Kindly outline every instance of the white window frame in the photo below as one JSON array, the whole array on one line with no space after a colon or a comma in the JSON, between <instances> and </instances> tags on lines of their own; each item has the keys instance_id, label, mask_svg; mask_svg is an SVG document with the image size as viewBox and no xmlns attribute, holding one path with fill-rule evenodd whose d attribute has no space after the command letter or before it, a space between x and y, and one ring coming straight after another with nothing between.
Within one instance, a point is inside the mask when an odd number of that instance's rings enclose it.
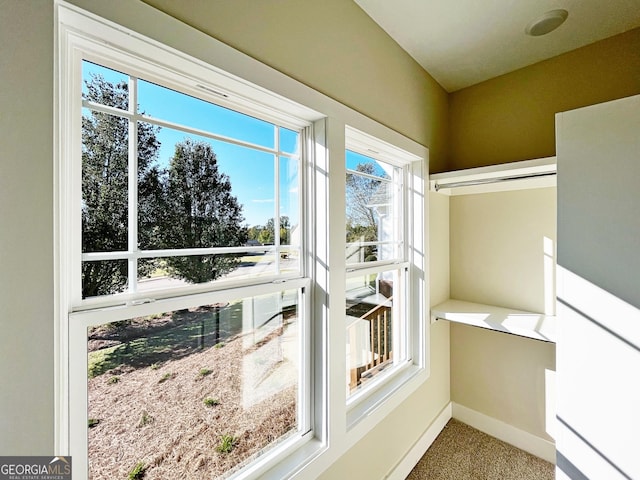
<instances>
[{"instance_id":1,"label":"white window frame","mask_svg":"<svg viewBox=\"0 0 640 480\"><path fill-rule=\"evenodd\" d=\"M346 277L350 278L375 273L396 271L400 280L397 299L394 291L394 315L397 320L393 324L393 349L400 354L394 356L392 365L357 391L347 396L347 426L352 427L396 390L402 386L406 380L426 367L426 346L421 336L424 331L423 321L425 294L424 274L426 270L424 253L425 235L424 195L426 182L424 176L423 161L415 155L366 133L347 125L345 129L345 149L401 169L401 179L394 182L401 190L394 206L395 214L401 217L395 220L402 226L399 236L400 245L395 258L346 265Z\"/></svg>"},{"instance_id":2,"label":"white window frame","mask_svg":"<svg viewBox=\"0 0 640 480\"><path fill-rule=\"evenodd\" d=\"M128 264L128 284L126 292L91 298L82 299L81 293L77 292L81 265L74 265L73 272L77 275L72 279L74 291L72 295L76 307L93 307L130 302L151 296L155 299L175 295L176 288L147 292L138 290L138 261L147 258L159 258L176 256L206 255L268 250L274 255L276 273L255 278L232 280L218 280L215 285L202 285L195 287L179 287L188 293L229 288L251 284L259 284L278 279L293 278L301 276L304 264L300 261L298 272L280 273L280 252L297 248L293 245L289 246L280 244L280 218L275 213L279 211L280 197L279 169L281 158L300 159L300 153L293 154L281 151L279 142L280 138L279 127L284 126L274 123L283 120L264 114L260 115L261 119L274 125L275 135L274 147L268 147L220 135L216 133L173 123L167 120L142 114L138 110L137 82L142 78L129 74L129 106L128 111L118 109L86 100L82 100L82 107L126 120L129 124L129 167L128 198L128 249L121 251L93 252L82 253L78 261L125 260ZM142 250L138 249L137 155L137 122L144 122L151 125L169 128L191 135L196 135L248 148L270 154L274 157L274 235L276 240L273 246L250 247L244 246L231 247L185 248ZM286 128L298 130L300 143L304 144L308 135L308 123L292 118L287 121ZM249 111L246 101L236 103L223 96L225 106ZM99 64L103 61L88 51L84 59ZM200 98L210 96L210 88L201 86ZM153 79L143 78L160 85L163 80L157 72ZM213 103L221 104L220 98L216 98ZM74 208L74 213L79 212L77 204ZM305 203L301 202L300 211L304 208ZM157 69L146 67L150 70Z\"/></svg>"},{"instance_id":3,"label":"white window frame","mask_svg":"<svg viewBox=\"0 0 640 480\"><path fill-rule=\"evenodd\" d=\"M310 327L313 388L310 400L313 435L305 444L281 454L268 466L253 464L242 473L246 478L295 479L316 478L395 410L429 379L428 267L427 217L428 199L422 186L428 174L428 149L383 125L142 2L82 2L87 11L61 0L55 0L57 44L54 83L55 131L54 189L55 261L55 379L56 423L55 449L58 454L70 454L69 429L71 415L69 407L69 341L70 283L69 259L82 247L69 231L74 212L64 199L68 193L62 186L80 184L63 160L70 155L69 145L81 146L80 133L67 130L69 119L80 111L80 106L69 104L65 95L75 75L61 75L76 53L77 44L92 42L102 58L109 57L110 47L119 46L129 52L131 43L148 59L173 57L177 65L167 80L183 81L182 73L192 68L206 73L200 86L216 85L219 93L247 100L250 110L278 116L282 110L308 122L313 133L306 146L315 158L315 168L306 175L314 189L316 206L306 231L315 255L307 259L312 280L310 286L312 323ZM415 302L411 316L412 362L387 381L382 382L363 399L347 408L344 384L345 226L344 196L346 132L347 127L411 155L410 200L416 207L410 214L424 225L423 237L410 239L415 248L410 257L411 292ZM141 313L153 310L154 303L138 305ZM203 90L195 83L193 87L200 97ZM80 468L80 458L74 457L74 464ZM130 56L130 64L136 66L134 57Z\"/></svg>"},{"instance_id":4,"label":"white window frame","mask_svg":"<svg viewBox=\"0 0 640 480\"><path fill-rule=\"evenodd\" d=\"M144 300L151 296L155 299L169 297L175 294L176 288L146 292L136 291L137 273L135 267L138 259L177 256L243 252L256 247L236 247L192 248L141 251L136 249L123 252L94 252L84 253L74 246L73 255L74 266L71 270L71 302L75 309L94 308ZM253 93L247 91L221 96L212 95L208 92L222 90L216 85L203 87L206 81L196 76L208 76L206 71L196 71L189 78L185 72L178 78L164 78L163 73L170 75L170 71L162 70L162 66L143 58L130 58L134 55L123 51L117 52L113 46L106 47L86 38L77 43L72 62L78 62L79 58L117 70L124 70L132 76L153 82L228 108L257 117L268 122L279 122L275 127L282 126L300 132L301 149L308 149L310 121L297 118L276 110L278 106L275 101L267 112L262 104L259 108L244 96ZM81 263L86 260L126 260L129 264L129 291L117 294L83 299L81 291ZM239 287L248 284L255 284L301 276L297 273L279 274L257 278L233 280L219 280L212 284L189 285L179 288L185 294L193 294L212 290ZM131 92L129 113L94 104L90 105L93 110L114 114L128 120L139 120L180 130L184 132L230 141L228 138L187 127L171 125L166 121L148 118L133 111L131 104L135 102L135 92ZM77 229L80 225L81 193L80 173L76 164L69 173L73 181L67 185L75 203L69 212L71 222ZM137 244L137 207L131 185L135 190L137 172L130 170L129 204L129 223L128 234L130 246ZM281 153L276 145L273 149L252 145L251 147L273 154L279 164ZM73 112L88 105L86 101L76 98L71 98ZM75 83L72 88L77 88L77 69L82 67L74 64L74 77L70 81ZM133 134L130 138L129 150L137 149ZM77 242L80 236L73 230L71 241ZM278 262L278 247L267 247L275 253ZM276 233L279 234L279 219L273 217L276 224ZM300 210L303 211L306 199L301 198ZM70 114L67 126L77 118ZM79 149L68 153L77 158ZM197 86L190 89L185 81ZM275 182L278 183L278 171L275 171ZM163 56L167 64L173 59ZM307 111L307 117L313 118L313 113ZM134 160L136 156L133 151L129 154ZM279 199L277 194L275 200L277 206ZM233 139L230 143L241 144ZM285 155L292 158L296 155ZM188 68L188 64L180 67ZM282 108L288 108L286 103Z\"/></svg>"},{"instance_id":5,"label":"white window frame","mask_svg":"<svg viewBox=\"0 0 640 480\"><path fill-rule=\"evenodd\" d=\"M58 175L56 204L58 241L57 283L59 354L58 442L74 457L74 476L81 478L88 474L87 414L87 327L194 306L275 293L286 290L298 290L301 301L299 308L300 328L299 332L300 374L298 381L298 433L279 443L234 475L242 478L258 476L281 458L313 439L311 384L310 326L313 292L311 287L313 251L310 232L313 212L313 171L311 137L317 113L274 95L267 96L265 91L174 50L138 36L133 37L107 23L73 7L58 8L59 29L58 74L60 78L57 103L59 140L56 170ZM220 249L184 249L167 251L82 253L81 244L82 155L81 110L88 103L82 100L82 64L84 60L108 67L259 118L271 123L300 132L300 223L302 242L300 255L301 273L272 275L267 277L182 287L152 292L132 292L82 300L80 268L83 259L125 259L129 261L129 275L138 275L131 267L140 258L163 255L217 253ZM117 111L123 118L147 120L130 107L136 100L135 89L131 89L129 112ZM130 137L129 157L136 158L135 134ZM129 219L129 246L138 242L130 238L138 232ZM137 170L129 168L129 181L137 184ZM92 103L91 108L100 111L116 110ZM278 166L280 154L277 144L273 150ZM129 186L129 205L136 198ZM137 205L129 206L130 216L137 211ZM231 249L245 251L245 246ZM279 168L274 174L278 183Z\"/></svg>"}]
</instances>

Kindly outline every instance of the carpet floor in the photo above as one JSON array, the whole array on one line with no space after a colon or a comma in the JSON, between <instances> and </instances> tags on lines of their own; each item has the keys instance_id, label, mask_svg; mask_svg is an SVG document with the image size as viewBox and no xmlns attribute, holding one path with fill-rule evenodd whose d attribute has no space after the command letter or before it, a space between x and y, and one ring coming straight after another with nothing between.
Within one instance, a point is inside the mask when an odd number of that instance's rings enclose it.
<instances>
[{"instance_id":1,"label":"carpet floor","mask_svg":"<svg viewBox=\"0 0 640 480\"><path fill-rule=\"evenodd\" d=\"M408 476L406 480L553 480L555 476L555 466L541 459L475 429L455 419L451 419L425 454Z\"/></svg>"}]
</instances>

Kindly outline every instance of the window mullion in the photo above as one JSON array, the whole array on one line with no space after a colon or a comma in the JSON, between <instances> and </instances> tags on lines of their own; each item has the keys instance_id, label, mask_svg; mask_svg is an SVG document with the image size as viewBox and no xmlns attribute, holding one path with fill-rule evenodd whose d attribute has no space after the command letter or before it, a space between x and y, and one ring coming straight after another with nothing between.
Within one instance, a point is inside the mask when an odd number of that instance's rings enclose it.
<instances>
[{"instance_id":1,"label":"window mullion","mask_svg":"<svg viewBox=\"0 0 640 480\"><path fill-rule=\"evenodd\" d=\"M406 209L406 189L404 188L406 184L405 180L406 178L407 168L403 168L399 171L396 171L395 178L396 176L395 189L394 195L397 197L395 217L396 219L396 231L398 231L400 236L399 241L399 245L397 245L396 257L399 257L406 261L407 257L407 244L406 240L407 236L407 232L410 227L408 220L405 215Z\"/></svg>"},{"instance_id":2,"label":"window mullion","mask_svg":"<svg viewBox=\"0 0 640 480\"><path fill-rule=\"evenodd\" d=\"M128 163L129 167L128 172L128 251L130 255L128 259L128 292L133 293L137 292L138 260L136 256L131 254L137 253L138 241L138 133L136 116L137 112L137 79L134 77L129 77L129 112L133 114L133 118L129 120L129 128Z\"/></svg>"},{"instance_id":3,"label":"window mullion","mask_svg":"<svg viewBox=\"0 0 640 480\"><path fill-rule=\"evenodd\" d=\"M275 203L274 222L274 243L276 247L275 264L276 273L280 273L281 244L280 231L280 155L279 157L280 149L280 128L274 128L276 154L274 160L274 178L275 186L274 190L275 194L274 205Z\"/></svg>"}]
</instances>

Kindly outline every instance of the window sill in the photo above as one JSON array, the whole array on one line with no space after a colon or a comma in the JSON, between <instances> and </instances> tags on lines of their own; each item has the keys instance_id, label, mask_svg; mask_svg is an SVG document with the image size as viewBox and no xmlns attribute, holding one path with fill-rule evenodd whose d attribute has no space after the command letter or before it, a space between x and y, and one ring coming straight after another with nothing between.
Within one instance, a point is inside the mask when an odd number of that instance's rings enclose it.
<instances>
[{"instance_id":1,"label":"window sill","mask_svg":"<svg viewBox=\"0 0 640 480\"><path fill-rule=\"evenodd\" d=\"M347 430L350 431L361 424L365 419L369 419L373 414L376 423L381 419L375 416L382 410L383 404L389 411L395 408L403 401L423 382L427 379L429 375L426 369L408 362L394 368L388 373L388 377L381 381L376 385L356 395L347 404Z\"/></svg>"},{"instance_id":2,"label":"window sill","mask_svg":"<svg viewBox=\"0 0 640 480\"><path fill-rule=\"evenodd\" d=\"M497 306L474 303L451 299L431 308L431 321L442 320L464 324L552 343L556 343L556 317L539 313L509 309Z\"/></svg>"}]
</instances>

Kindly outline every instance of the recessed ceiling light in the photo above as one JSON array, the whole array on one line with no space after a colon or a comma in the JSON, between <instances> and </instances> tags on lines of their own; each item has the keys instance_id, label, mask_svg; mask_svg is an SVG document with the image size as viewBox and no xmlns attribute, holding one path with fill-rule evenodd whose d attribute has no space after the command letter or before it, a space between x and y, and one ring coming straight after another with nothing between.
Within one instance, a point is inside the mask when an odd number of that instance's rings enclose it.
<instances>
[{"instance_id":1,"label":"recessed ceiling light","mask_svg":"<svg viewBox=\"0 0 640 480\"><path fill-rule=\"evenodd\" d=\"M558 9L556 10L548 11L541 16L529 23L525 29L525 33L532 36L539 36L547 34L559 27L568 17L568 12L563 9Z\"/></svg>"}]
</instances>

